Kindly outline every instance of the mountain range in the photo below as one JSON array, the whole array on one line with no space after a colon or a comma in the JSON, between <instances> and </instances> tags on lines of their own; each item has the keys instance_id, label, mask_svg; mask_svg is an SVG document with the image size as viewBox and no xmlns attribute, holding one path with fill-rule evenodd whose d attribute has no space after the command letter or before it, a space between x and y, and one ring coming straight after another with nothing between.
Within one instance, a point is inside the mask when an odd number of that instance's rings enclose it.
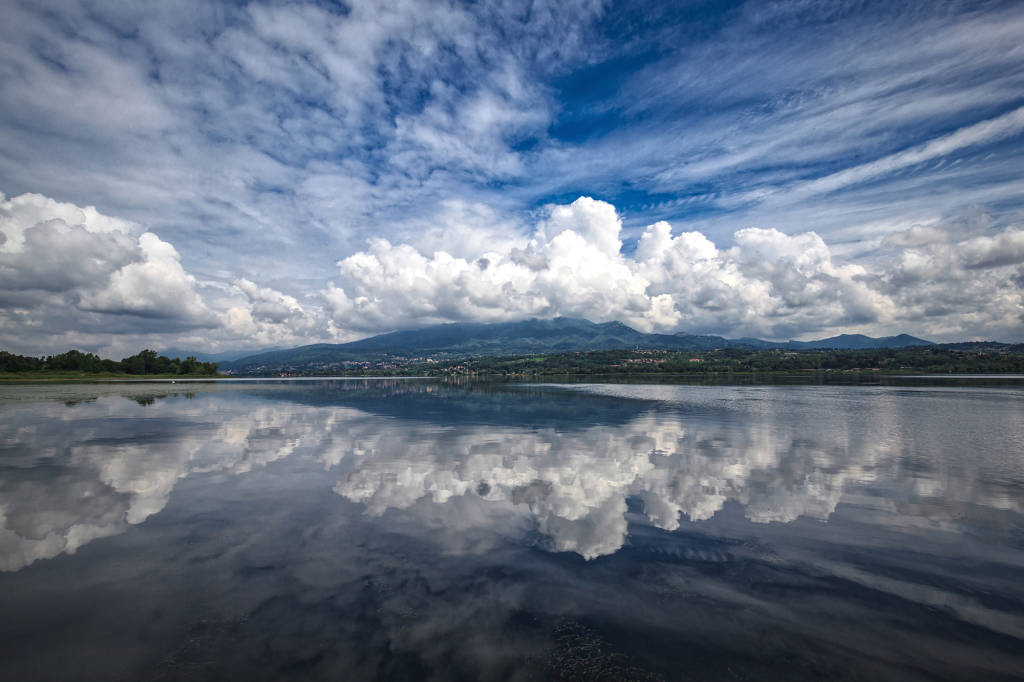
<instances>
[{"instance_id":1,"label":"mountain range","mask_svg":"<svg viewBox=\"0 0 1024 682\"><path fill-rule=\"evenodd\" d=\"M619 322L595 323L582 319L560 317L546 320L538 319L497 323L450 323L413 330L396 331L344 344L317 344L259 353L223 362L220 368L236 373L262 372L288 368L309 368L347 362L362 362L388 358L453 358L484 355L512 355L603 350L644 349L691 351L731 348L758 350L778 349L785 350L897 348L932 345L932 342L904 334L890 337L874 338L858 334L837 336L813 341L772 342L753 338L731 339L711 335L643 333Z\"/></svg>"}]
</instances>

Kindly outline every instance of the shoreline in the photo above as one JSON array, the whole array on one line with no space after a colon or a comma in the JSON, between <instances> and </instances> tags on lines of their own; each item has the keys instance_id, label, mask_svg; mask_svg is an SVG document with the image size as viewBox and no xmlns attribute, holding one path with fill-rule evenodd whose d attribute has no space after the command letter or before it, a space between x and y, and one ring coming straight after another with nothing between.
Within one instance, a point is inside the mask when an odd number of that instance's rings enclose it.
<instances>
[{"instance_id":1,"label":"shoreline","mask_svg":"<svg viewBox=\"0 0 1024 682\"><path fill-rule=\"evenodd\" d=\"M632 380L726 379L779 378L807 379L814 378L931 379L938 380L983 379L1024 380L1024 374L1001 372L977 372L949 373L902 371L814 369L791 371L663 372L574 372L515 374L506 374L498 372L460 373L430 375L360 374L332 374L292 376L257 375L143 375L33 372L0 374L0 385L77 384L199 383L220 382L292 381L389 379L406 380L487 380L528 381L565 379Z\"/></svg>"}]
</instances>

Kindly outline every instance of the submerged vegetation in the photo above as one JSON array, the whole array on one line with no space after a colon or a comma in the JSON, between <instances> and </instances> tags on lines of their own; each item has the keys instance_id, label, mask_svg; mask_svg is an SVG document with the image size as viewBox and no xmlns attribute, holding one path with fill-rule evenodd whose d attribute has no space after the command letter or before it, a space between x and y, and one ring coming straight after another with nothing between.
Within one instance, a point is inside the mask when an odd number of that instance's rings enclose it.
<instances>
[{"instance_id":1,"label":"submerged vegetation","mask_svg":"<svg viewBox=\"0 0 1024 682\"><path fill-rule=\"evenodd\" d=\"M214 362L201 362L191 356L184 359L165 357L147 349L118 361L101 358L95 354L72 350L61 354L42 357L22 356L0 350L0 373L18 378L63 379L112 377L125 376L217 376L218 364Z\"/></svg>"}]
</instances>

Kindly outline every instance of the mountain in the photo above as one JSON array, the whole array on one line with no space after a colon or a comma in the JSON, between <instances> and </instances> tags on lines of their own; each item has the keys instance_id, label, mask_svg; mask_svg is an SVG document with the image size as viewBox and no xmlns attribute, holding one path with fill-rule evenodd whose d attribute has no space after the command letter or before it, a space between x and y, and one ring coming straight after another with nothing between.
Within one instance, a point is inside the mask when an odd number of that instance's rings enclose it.
<instances>
[{"instance_id":1,"label":"mountain","mask_svg":"<svg viewBox=\"0 0 1024 682\"><path fill-rule=\"evenodd\" d=\"M785 346L790 349L797 350L822 349L837 349L854 350L884 348L904 348L908 347L933 345L932 342L924 340L905 334L901 334L897 336L874 338L859 334L845 334L838 336L809 342L789 341Z\"/></svg>"},{"instance_id":2,"label":"mountain","mask_svg":"<svg viewBox=\"0 0 1024 682\"><path fill-rule=\"evenodd\" d=\"M415 330L401 331L377 336L343 345L345 352L403 354L445 353L458 354L509 354L641 348L672 349L687 350L699 348L721 347L728 340L715 336L645 334L618 322L594 323L587 320L562 317L548 320L534 319L516 322L494 323L451 323Z\"/></svg>"},{"instance_id":3,"label":"mountain","mask_svg":"<svg viewBox=\"0 0 1024 682\"><path fill-rule=\"evenodd\" d=\"M645 334L618 322L597 324L582 319L557 318L549 320L534 319L516 322L496 323L450 323L414 330L397 331L343 344L317 344L290 349L258 354L225 364L222 368L238 372L247 372L262 369L364 361L388 356L395 357L456 357L476 355L504 355L640 348L679 350L709 349L728 345L727 339L711 336Z\"/></svg>"},{"instance_id":4,"label":"mountain","mask_svg":"<svg viewBox=\"0 0 1024 682\"><path fill-rule=\"evenodd\" d=\"M261 353L222 363L221 369L237 373L249 373L296 369L327 369L347 363L377 360L385 357L410 359L432 357L436 359L482 355L514 355L602 350L641 349L696 351L723 348L804 350L815 348L844 349L891 348L931 344L927 341L905 335L875 339L860 335L844 335L819 341L779 343L750 338L734 340L712 335L674 334L645 334L618 322L596 323L576 318L557 318L548 320L534 319L515 322L491 323L450 323L414 330L397 331L343 344L318 344Z\"/></svg>"},{"instance_id":5,"label":"mountain","mask_svg":"<svg viewBox=\"0 0 1024 682\"><path fill-rule=\"evenodd\" d=\"M280 350L280 346L260 349L231 350L213 353L191 350L185 350L174 348L170 348L158 351L159 355L171 358L176 358L183 359L191 356L196 358L199 362L229 362L253 355L276 350Z\"/></svg>"}]
</instances>

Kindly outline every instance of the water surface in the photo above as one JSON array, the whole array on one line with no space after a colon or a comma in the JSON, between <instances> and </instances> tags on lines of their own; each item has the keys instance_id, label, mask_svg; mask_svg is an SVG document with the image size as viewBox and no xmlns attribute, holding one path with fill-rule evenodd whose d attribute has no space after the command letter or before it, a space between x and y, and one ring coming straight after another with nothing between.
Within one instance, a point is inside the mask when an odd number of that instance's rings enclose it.
<instances>
[{"instance_id":1,"label":"water surface","mask_svg":"<svg viewBox=\"0 0 1024 682\"><path fill-rule=\"evenodd\" d=\"M426 379L0 387L0 679L356 679L513 680L1020 679L1024 659L1024 386L1009 381L879 381L872 385L448 384Z\"/></svg>"}]
</instances>

